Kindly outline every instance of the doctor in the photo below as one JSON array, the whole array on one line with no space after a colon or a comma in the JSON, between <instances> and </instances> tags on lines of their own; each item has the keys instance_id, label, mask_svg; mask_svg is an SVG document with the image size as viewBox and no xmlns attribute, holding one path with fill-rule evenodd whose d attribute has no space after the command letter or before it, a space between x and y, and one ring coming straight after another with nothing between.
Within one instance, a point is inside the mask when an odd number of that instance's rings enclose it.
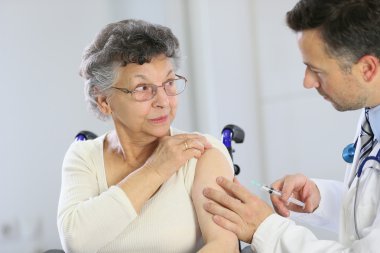
<instances>
[{"instance_id":1,"label":"doctor","mask_svg":"<svg viewBox=\"0 0 380 253\"><path fill-rule=\"evenodd\" d=\"M380 175L379 152L380 146L377 142L380 137L380 0L300 0L287 15L288 26L297 33L299 47L306 67L304 81L304 88L314 88L339 111L363 109L354 141L355 152L352 163L348 163L348 169L343 183L329 180L312 180L301 174L286 176L273 183L273 187L283 192L283 197L270 196L276 213L266 203L243 187L236 179L232 182L224 178L218 178L217 183L225 189L229 196L211 188L205 188L203 194L211 200L203 207L213 215L214 222L237 235L240 240L250 243L253 250L261 253L268 252L325 252L380 252ZM339 241L318 240L312 232L288 219L290 211L302 213L303 219L315 225L324 225L339 231ZM288 198L292 195L307 204L303 210L291 204L286 205Z\"/></svg>"}]
</instances>

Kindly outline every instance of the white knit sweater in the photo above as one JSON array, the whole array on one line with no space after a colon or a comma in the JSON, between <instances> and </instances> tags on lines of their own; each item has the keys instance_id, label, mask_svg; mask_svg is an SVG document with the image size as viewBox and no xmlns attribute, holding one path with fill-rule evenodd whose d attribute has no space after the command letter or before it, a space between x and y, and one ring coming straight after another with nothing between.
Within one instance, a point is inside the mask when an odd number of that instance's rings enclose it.
<instances>
[{"instance_id":1,"label":"white knit sweater","mask_svg":"<svg viewBox=\"0 0 380 253\"><path fill-rule=\"evenodd\" d=\"M191 197L191 188L193 183L197 159L191 159L175 174L169 180L163 184L159 190L144 206L138 216L127 196L118 186L107 186L103 157L103 143L105 135L94 140L73 143L67 152L63 163L62 182L58 213L58 225L61 242L66 253L75 252L81 253L110 252L115 253L120 252L166 252L194 252L201 247L203 243ZM208 140L213 146L223 152L232 165L228 152L221 142L210 136L206 136ZM172 135L182 133L177 130L171 129Z\"/></svg>"}]
</instances>

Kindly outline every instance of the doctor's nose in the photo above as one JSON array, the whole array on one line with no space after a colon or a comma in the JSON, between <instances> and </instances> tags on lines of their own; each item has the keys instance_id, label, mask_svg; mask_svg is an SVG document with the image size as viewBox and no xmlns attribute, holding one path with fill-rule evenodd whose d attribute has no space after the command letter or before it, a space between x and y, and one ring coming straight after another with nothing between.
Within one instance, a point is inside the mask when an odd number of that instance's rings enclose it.
<instances>
[{"instance_id":1,"label":"doctor's nose","mask_svg":"<svg viewBox=\"0 0 380 253\"><path fill-rule=\"evenodd\" d=\"M319 81L315 73L312 71L307 67L305 71L304 79L303 82L303 86L308 89L314 88L318 88L320 85Z\"/></svg>"}]
</instances>

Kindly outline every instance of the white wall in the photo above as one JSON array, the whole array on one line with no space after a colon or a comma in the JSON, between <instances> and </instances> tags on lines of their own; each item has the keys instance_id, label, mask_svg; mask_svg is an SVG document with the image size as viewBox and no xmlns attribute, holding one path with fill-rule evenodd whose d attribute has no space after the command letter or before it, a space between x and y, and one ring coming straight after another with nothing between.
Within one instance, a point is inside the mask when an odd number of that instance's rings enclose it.
<instances>
[{"instance_id":1,"label":"white wall","mask_svg":"<svg viewBox=\"0 0 380 253\"><path fill-rule=\"evenodd\" d=\"M100 134L112 126L99 121L86 110L83 100L83 84L77 73L82 51L104 24L126 18L139 18L171 27L180 40L185 60L180 71L190 80L189 90L181 96L181 106L174 126L185 130L207 132L217 136L224 125L231 123L237 124L245 130L246 138L243 144L235 145L235 161L243 168L239 179L254 192L259 192L249 184L251 179L269 183L285 174L301 171L313 177L342 179L345 166L340 156L342 148L353 139L358 112L338 113L313 91L304 90L302 86L303 71L302 60L297 48L295 35L285 26L284 16L297 0L155 0L102 1L98 0L62 0L58 1L40 0L0 0L0 68L2 95L0 106L3 110L3 118L0 130L3 135L0 151L2 164L0 171L0 252L33 252L60 247L56 226L56 210L59 193L61 163L66 150L79 130L88 129Z\"/></svg>"},{"instance_id":2,"label":"white wall","mask_svg":"<svg viewBox=\"0 0 380 253\"><path fill-rule=\"evenodd\" d=\"M2 233L0 240L0 252L34 252L40 248L44 250L53 247L59 247L59 242L55 219L60 183L60 169L64 153L76 133L83 128L101 132L108 127L99 122L86 111L83 101L82 82L77 73L83 47L90 41L99 28L112 19L109 15L108 5L100 1L50 1L46 0L30 1L2 1L0 3L0 29L1 33L0 46L0 62L2 97L0 104L3 109L2 122L0 129L3 136L0 151L1 155L0 200L1 198L0 221L2 228L10 224L12 230L10 234ZM86 14L86 8L90 13Z\"/></svg>"}]
</instances>

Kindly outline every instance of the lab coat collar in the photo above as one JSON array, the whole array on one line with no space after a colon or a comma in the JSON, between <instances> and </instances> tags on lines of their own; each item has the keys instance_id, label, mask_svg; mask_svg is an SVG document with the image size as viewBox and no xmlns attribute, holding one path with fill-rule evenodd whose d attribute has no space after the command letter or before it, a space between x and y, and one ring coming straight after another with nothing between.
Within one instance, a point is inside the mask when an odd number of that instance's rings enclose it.
<instances>
[{"instance_id":1,"label":"lab coat collar","mask_svg":"<svg viewBox=\"0 0 380 253\"><path fill-rule=\"evenodd\" d=\"M380 105L379 105L375 107L374 107L369 110L369 119L370 125L376 139L376 140L380 141Z\"/></svg>"}]
</instances>

